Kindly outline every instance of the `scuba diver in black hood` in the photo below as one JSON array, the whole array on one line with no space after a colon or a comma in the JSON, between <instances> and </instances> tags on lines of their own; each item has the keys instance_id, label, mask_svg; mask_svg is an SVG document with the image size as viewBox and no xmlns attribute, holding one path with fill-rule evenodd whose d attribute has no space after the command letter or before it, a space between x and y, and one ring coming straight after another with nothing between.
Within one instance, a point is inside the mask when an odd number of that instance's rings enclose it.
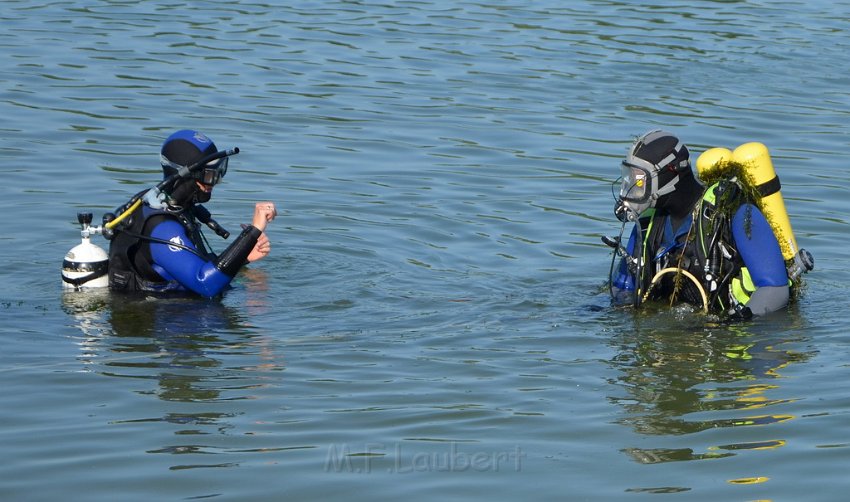
<instances>
[{"instance_id":1,"label":"scuba diver in black hood","mask_svg":"<svg viewBox=\"0 0 850 502\"><path fill-rule=\"evenodd\" d=\"M140 192L113 214L104 216L104 222L111 230L108 271L110 289L115 291L192 292L205 297L214 297L226 288L244 264L264 258L270 252L270 243L264 231L268 223L278 214L272 202L256 202L252 224L245 226L240 235L219 255L213 254L206 245L200 230L200 222L205 223L226 239L229 234L211 219L209 213L200 203L209 201L214 187L227 173L228 157L239 150L217 151L215 144L202 133L192 130L180 130L168 137L163 144L160 159L165 179L156 188Z\"/></svg>"},{"instance_id":2,"label":"scuba diver in black hood","mask_svg":"<svg viewBox=\"0 0 850 502\"><path fill-rule=\"evenodd\" d=\"M783 308L789 302L789 276L780 246L767 220L737 179L726 180L704 187L692 168L687 147L672 133L655 129L639 137L631 147L622 163L622 182L613 211L619 220L636 222L627 245L623 247L618 238L603 238L622 258L616 268L612 265L610 291L616 303L638 306L646 299L671 297L703 307L705 311L733 318L748 319L755 315L763 315Z\"/></svg>"}]
</instances>

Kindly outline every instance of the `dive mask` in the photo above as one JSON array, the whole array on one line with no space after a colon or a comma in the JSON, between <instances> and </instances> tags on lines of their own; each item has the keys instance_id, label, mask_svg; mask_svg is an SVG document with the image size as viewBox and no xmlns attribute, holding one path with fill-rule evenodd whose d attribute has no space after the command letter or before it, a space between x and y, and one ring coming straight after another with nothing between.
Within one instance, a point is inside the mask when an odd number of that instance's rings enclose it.
<instances>
[{"instance_id":1,"label":"dive mask","mask_svg":"<svg viewBox=\"0 0 850 502\"><path fill-rule=\"evenodd\" d=\"M661 197L674 191L679 180L679 173L681 169L690 168L687 160L683 161L676 167L671 169L671 178L663 186L659 186L659 177L663 169L668 169L660 166L669 166L669 158L664 159L665 164L657 165L630 154L621 164L621 184L619 198L625 207L637 214L641 213L647 209L654 206L656 201Z\"/></svg>"},{"instance_id":2,"label":"dive mask","mask_svg":"<svg viewBox=\"0 0 850 502\"><path fill-rule=\"evenodd\" d=\"M619 197L622 201L626 202L643 203L648 201L651 193L651 188L652 176L651 171L645 168L626 161L621 162L621 185Z\"/></svg>"},{"instance_id":3,"label":"dive mask","mask_svg":"<svg viewBox=\"0 0 850 502\"><path fill-rule=\"evenodd\" d=\"M212 186L218 184L225 175L227 171L229 161L229 157L225 156L220 158L212 160L196 171L193 168L192 178L205 185ZM186 167L172 162L165 157L161 155L160 159L163 167L168 167L177 171L178 173L187 169Z\"/></svg>"},{"instance_id":4,"label":"dive mask","mask_svg":"<svg viewBox=\"0 0 850 502\"><path fill-rule=\"evenodd\" d=\"M634 215L628 219L635 219L647 209L651 207L656 197L653 196L656 191L658 171L653 165L641 159L635 158L634 159L624 160L621 164L621 184L619 198L624 207ZM628 161L633 160L637 162Z\"/></svg>"},{"instance_id":5,"label":"dive mask","mask_svg":"<svg viewBox=\"0 0 850 502\"><path fill-rule=\"evenodd\" d=\"M199 174L198 181L206 185L213 186L220 182L227 172L229 157L224 157L212 161L206 164Z\"/></svg>"}]
</instances>

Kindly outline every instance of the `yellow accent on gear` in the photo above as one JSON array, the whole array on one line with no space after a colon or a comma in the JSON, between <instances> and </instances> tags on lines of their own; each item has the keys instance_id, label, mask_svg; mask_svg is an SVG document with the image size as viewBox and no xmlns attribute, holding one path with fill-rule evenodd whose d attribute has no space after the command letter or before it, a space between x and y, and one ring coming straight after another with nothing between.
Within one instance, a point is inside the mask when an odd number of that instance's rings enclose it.
<instances>
[{"instance_id":1,"label":"yellow accent on gear","mask_svg":"<svg viewBox=\"0 0 850 502\"><path fill-rule=\"evenodd\" d=\"M761 199L762 207L780 245L784 258L788 260L794 257L798 249L781 192L777 191ZM776 176L774 168L767 148L763 143L751 142L738 146L733 153L733 160L747 166L748 172L753 178L756 184L760 185L772 181Z\"/></svg>"},{"instance_id":2,"label":"yellow accent on gear","mask_svg":"<svg viewBox=\"0 0 850 502\"><path fill-rule=\"evenodd\" d=\"M704 174L708 172L718 164L732 161L743 165L755 185L759 186L772 181L777 177L767 148L764 144L757 142L749 142L739 146L733 151L720 147L708 149L699 156L696 163L698 176L702 179L706 178ZM760 202L762 210L776 237L785 260L790 260L796 255L798 248L793 232L781 192L779 190L769 195L761 198Z\"/></svg>"},{"instance_id":3,"label":"yellow accent on gear","mask_svg":"<svg viewBox=\"0 0 850 502\"><path fill-rule=\"evenodd\" d=\"M140 198L120 215L116 218L105 225L106 228L110 229L114 227L133 212L142 202L142 198Z\"/></svg>"},{"instance_id":4,"label":"yellow accent on gear","mask_svg":"<svg viewBox=\"0 0 850 502\"><path fill-rule=\"evenodd\" d=\"M716 147L704 151L698 158L696 164L698 176L703 179L702 174L711 170L717 163L732 161L733 152L726 148Z\"/></svg>"},{"instance_id":5,"label":"yellow accent on gear","mask_svg":"<svg viewBox=\"0 0 850 502\"><path fill-rule=\"evenodd\" d=\"M741 272L741 276L733 278L730 285L732 294L738 303L744 305L749 301L750 297L755 291L757 289L753 282L751 277L746 267L742 267Z\"/></svg>"}]
</instances>

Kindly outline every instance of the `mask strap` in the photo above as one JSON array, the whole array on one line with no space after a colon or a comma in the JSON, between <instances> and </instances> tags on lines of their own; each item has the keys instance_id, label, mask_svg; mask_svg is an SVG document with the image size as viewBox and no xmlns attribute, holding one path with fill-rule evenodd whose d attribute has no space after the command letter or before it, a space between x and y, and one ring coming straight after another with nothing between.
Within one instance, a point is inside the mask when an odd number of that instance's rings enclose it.
<instances>
[{"instance_id":1,"label":"mask strap","mask_svg":"<svg viewBox=\"0 0 850 502\"><path fill-rule=\"evenodd\" d=\"M673 192L675 189L675 185L678 183L680 176L677 174L672 180L662 187L660 188L652 195L653 199L657 199L664 195Z\"/></svg>"}]
</instances>

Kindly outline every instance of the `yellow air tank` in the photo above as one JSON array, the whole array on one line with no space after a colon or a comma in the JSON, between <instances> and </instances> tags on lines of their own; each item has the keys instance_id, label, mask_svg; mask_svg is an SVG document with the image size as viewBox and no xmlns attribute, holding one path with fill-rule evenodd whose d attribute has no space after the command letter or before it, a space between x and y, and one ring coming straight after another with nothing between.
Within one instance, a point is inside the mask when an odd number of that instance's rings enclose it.
<instances>
[{"instance_id":1,"label":"yellow air tank","mask_svg":"<svg viewBox=\"0 0 850 502\"><path fill-rule=\"evenodd\" d=\"M717 164L721 162L727 162L732 160L733 152L726 148L716 147L704 151L698 158L696 164L697 170L697 174L700 179L705 179L705 174L709 171Z\"/></svg>"},{"instance_id":2,"label":"yellow air tank","mask_svg":"<svg viewBox=\"0 0 850 502\"><path fill-rule=\"evenodd\" d=\"M740 145L733 151L731 160L743 164L762 194L762 207L778 241L784 258L788 260L794 258L797 253L798 249L780 189L780 184L775 172L767 147L763 144L758 142L751 142Z\"/></svg>"}]
</instances>

